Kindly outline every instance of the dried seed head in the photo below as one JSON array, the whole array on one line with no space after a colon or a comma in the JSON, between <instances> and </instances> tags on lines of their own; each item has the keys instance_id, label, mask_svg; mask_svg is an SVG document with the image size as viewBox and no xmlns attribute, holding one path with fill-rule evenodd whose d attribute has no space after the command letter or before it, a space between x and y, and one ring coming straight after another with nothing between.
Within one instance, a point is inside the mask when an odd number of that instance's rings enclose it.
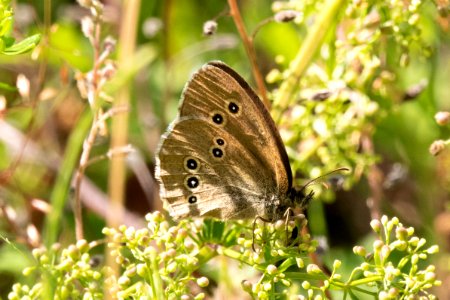
<instances>
[{"instance_id":1,"label":"dried seed head","mask_svg":"<svg viewBox=\"0 0 450 300\"><path fill-rule=\"evenodd\" d=\"M22 74L19 74L17 77L16 86L20 95L24 98L28 98L30 94L30 82L26 76Z\"/></svg>"},{"instance_id":2,"label":"dried seed head","mask_svg":"<svg viewBox=\"0 0 450 300\"><path fill-rule=\"evenodd\" d=\"M207 20L203 25L203 34L207 36L210 36L216 33L218 25L216 21L212 20Z\"/></svg>"},{"instance_id":3,"label":"dried seed head","mask_svg":"<svg viewBox=\"0 0 450 300\"><path fill-rule=\"evenodd\" d=\"M6 98L2 95L0 95L0 115L4 112L5 112L7 107L7 103Z\"/></svg>"},{"instance_id":4,"label":"dried seed head","mask_svg":"<svg viewBox=\"0 0 450 300\"><path fill-rule=\"evenodd\" d=\"M435 140L431 145L429 149L429 152L434 156L436 156L445 149L446 145L445 141L441 140Z\"/></svg>"},{"instance_id":5,"label":"dried seed head","mask_svg":"<svg viewBox=\"0 0 450 300\"><path fill-rule=\"evenodd\" d=\"M106 62L104 67L101 70L101 76L106 79L111 79L116 72L116 67L113 61L110 61Z\"/></svg>"},{"instance_id":6,"label":"dried seed head","mask_svg":"<svg viewBox=\"0 0 450 300\"><path fill-rule=\"evenodd\" d=\"M437 112L434 117L438 125L442 125L440 126L447 125L450 121L450 112L446 111L439 111L441 112Z\"/></svg>"},{"instance_id":7,"label":"dried seed head","mask_svg":"<svg viewBox=\"0 0 450 300\"><path fill-rule=\"evenodd\" d=\"M420 82L414 85L413 85L406 90L404 95L403 98L406 101L414 99L418 97L425 89L428 85L428 81L426 80L421 80Z\"/></svg>"},{"instance_id":8,"label":"dried seed head","mask_svg":"<svg viewBox=\"0 0 450 300\"><path fill-rule=\"evenodd\" d=\"M311 99L315 101L323 101L328 99L331 95L332 94L331 91L327 90L322 90L317 92L312 95Z\"/></svg>"},{"instance_id":9,"label":"dried seed head","mask_svg":"<svg viewBox=\"0 0 450 300\"><path fill-rule=\"evenodd\" d=\"M274 19L276 22L283 23L289 22L301 15L301 13L297 11L293 10L283 10L285 11L281 11L275 14Z\"/></svg>"},{"instance_id":10,"label":"dried seed head","mask_svg":"<svg viewBox=\"0 0 450 300\"><path fill-rule=\"evenodd\" d=\"M39 232L36 227L32 224L29 224L26 229L28 240L31 245L35 247L37 247L39 244L40 240L40 236Z\"/></svg>"},{"instance_id":11,"label":"dried seed head","mask_svg":"<svg viewBox=\"0 0 450 300\"><path fill-rule=\"evenodd\" d=\"M93 37L94 27L94 23L91 17L90 16L86 16L81 19L81 28L84 35L86 37L90 39L94 38Z\"/></svg>"},{"instance_id":12,"label":"dried seed head","mask_svg":"<svg viewBox=\"0 0 450 300\"><path fill-rule=\"evenodd\" d=\"M145 20L142 27L143 34L148 38L152 38L158 34L161 30L163 26L163 23L161 19L153 17L152 17Z\"/></svg>"},{"instance_id":13,"label":"dried seed head","mask_svg":"<svg viewBox=\"0 0 450 300\"><path fill-rule=\"evenodd\" d=\"M92 5L92 1L90 0L80 0L76 1L80 4L80 6L87 8L90 8Z\"/></svg>"},{"instance_id":14,"label":"dried seed head","mask_svg":"<svg viewBox=\"0 0 450 300\"><path fill-rule=\"evenodd\" d=\"M113 37L109 36L105 38L103 46L104 47L104 51L108 53L108 54L113 52L115 48L116 44L116 40Z\"/></svg>"}]
</instances>

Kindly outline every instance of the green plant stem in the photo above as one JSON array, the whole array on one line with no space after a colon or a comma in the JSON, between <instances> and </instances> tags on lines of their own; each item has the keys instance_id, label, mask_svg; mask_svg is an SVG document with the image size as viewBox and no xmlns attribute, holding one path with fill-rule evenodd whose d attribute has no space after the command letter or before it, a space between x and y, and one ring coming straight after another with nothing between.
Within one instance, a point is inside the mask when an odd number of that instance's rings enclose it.
<instances>
[{"instance_id":1,"label":"green plant stem","mask_svg":"<svg viewBox=\"0 0 450 300\"><path fill-rule=\"evenodd\" d=\"M164 298L164 292L163 283L159 273L159 268L157 260L157 255L156 251L151 251L150 254L150 263L151 276L150 276L153 295L156 299L161 300L165 299Z\"/></svg>"},{"instance_id":2,"label":"green plant stem","mask_svg":"<svg viewBox=\"0 0 450 300\"><path fill-rule=\"evenodd\" d=\"M78 162L84 139L88 132L93 118L91 110L87 109L81 116L68 141L65 154L50 197L50 202L52 209L46 217L44 228L45 228L43 237L44 245L48 248L57 241L57 237L61 222L64 207L68 198L68 197L72 176Z\"/></svg>"},{"instance_id":3,"label":"green plant stem","mask_svg":"<svg viewBox=\"0 0 450 300\"><path fill-rule=\"evenodd\" d=\"M214 257L217 256L217 252L211 247L209 245L205 245L199 249L199 260L200 264L206 263Z\"/></svg>"},{"instance_id":4,"label":"green plant stem","mask_svg":"<svg viewBox=\"0 0 450 300\"><path fill-rule=\"evenodd\" d=\"M354 287L360 285L367 284L367 283L380 281L383 279L382 276L378 275L373 275L375 276L368 277L361 279L354 280L345 285Z\"/></svg>"},{"instance_id":5,"label":"green plant stem","mask_svg":"<svg viewBox=\"0 0 450 300\"><path fill-rule=\"evenodd\" d=\"M282 262L278 268L279 271L283 272L289 268L291 266L296 265L296 261L294 257L290 257L288 258Z\"/></svg>"},{"instance_id":6,"label":"green plant stem","mask_svg":"<svg viewBox=\"0 0 450 300\"><path fill-rule=\"evenodd\" d=\"M300 280L324 280L328 279L328 277L322 274L312 274L296 272L284 272L286 278Z\"/></svg>"},{"instance_id":7,"label":"green plant stem","mask_svg":"<svg viewBox=\"0 0 450 300\"><path fill-rule=\"evenodd\" d=\"M242 253L236 251L229 248L227 248L223 247L221 251L223 255L224 255L233 259L246 263L246 262L241 260Z\"/></svg>"},{"instance_id":8,"label":"green plant stem","mask_svg":"<svg viewBox=\"0 0 450 300\"><path fill-rule=\"evenodd\" d=\"M78 240L83 239L84 235L83 229L82 212L82 208L80 196L81 190L82 179L84 175L86 168L88 164L90 153L96 138L98 130L99 122L99 115L98 110L93 110L93 118L92 122L91 127L83 144L83 148L80 159L79 165L75 174L74 193L74 207L75 225L76 239Z\"/></svg>"},{"instance_id":9,"label":"green plant stem","mask_svg":"<svg viewBox=\"0 0 450 300\"><path fill-rule=\"evenodd\" d=\"M345 2L344 0L329 0L323 4L323 8L324 8L318 16L316 21L305 39L294 60L290 63L290 67L288 71L289 75L283 82L275 96L274 105L279 108L274 113L274 120L279 123L282 113L282 111L287 108L298 86L299 81L304 72L322 43L328 31L336 20L337 15Z\"/></svg>"},{"instance_id":10,"label":"green plant stem","mask_svg":"<svg viewBox=\"0 0 450 300\"><path fill-rule=\"evenodd\" d=\"M242 255L241 253L236 251L229 248L223 248L221 251L223 255L233 259L247 265L252 266L257 269L261 271L264 271L264 267L262 267L256 264L254 265L251 264L247 261L242 259Z\"/></svg>"},{"instance_id":11,"label":"green plant stem","mask_svg":"<svg viewBox=\"0 0 450 300\"><path fill-rule=\"evenodd\" d=\"M368 294L372 294L372 293L364 289L357 287L360 285L369 284L367 283L381 281L383 277L379 276L372 276L365 278L361 279L352 281L348 283L346 283L334 280L330 280L329 283L333 286L340 290L344 290L351 289L360 292ZM320 281L327 280L327 277L321 274L316 274L318 275L304 273L292 272L284 272L287 278L299 280L309 280L307 281L315 280Z\"/></svg>"}]
</instances>

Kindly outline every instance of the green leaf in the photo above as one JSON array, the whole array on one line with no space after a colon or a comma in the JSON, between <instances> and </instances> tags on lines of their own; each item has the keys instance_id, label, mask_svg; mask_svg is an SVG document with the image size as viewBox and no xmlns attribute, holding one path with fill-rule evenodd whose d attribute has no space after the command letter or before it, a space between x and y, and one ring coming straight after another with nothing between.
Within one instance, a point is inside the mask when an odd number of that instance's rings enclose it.
<instances>
[{"instance_id":1,"label":"green leaf","mask_svg":"<svg viewBox=\"0 0 450 300\"><path fill-rule=\"evenodd\" d=\"M2 89L6 91L9 91L13 92L17 91L17 88L16 87L3 82L0 82L0 89Z\"/></svg>"},{"instance_id":2,"label":"green leaf","mask_svg":"<svg viewBox=\"0 0 450 300\"><path fill-rule=\"evenodd\" d=\"M43 238L44 243L48 248L57 241L58 235L60 228L61 220L64 216L64 209L69 197L70 185L73 175L77 167L84 139L87 135L90 128L93 116L91 111L87 109L81 116L76 126L72 131L68 141L66 153L65 153L52 191L50 197L50 202L52 206L52 211L46 216Z\"/></svg>"},{"instance_id":3,"label":"green leaf","mask_svg":"<svg viewBox=\"0 0 450 300\"><path fill-rule=\"evenodd\" d=\"M16 55L24 53L29 51L36 47L40 40L41 36L40 34L36 34L26 38L20 42L16 43L11 46L4 49L3 49L2 53L6 55ZM5 44L7 44L7 41L5 41Z\"/></svg>"},{"instance_id":4,"label":"green leaf","mask_svg":"<svg viewBox=\"0 0 450 300\"><path fill-rule=\"evenodd\" d=\"M13 21L12 12L13 11L5 11L7 12L3 12L2 18L0 21L0 37L2 37L9 33L11 30Z\"/></svg>"},{"instance_id":5,"label":"green leaf","mask_svg":"<svg viewBox=\"0 0 450 300\"><path fill-rule=\"evenodd\" d=\"M21 272L24 268L33 265L33 258L29 256L26 248L22 245L10 242L1 234L0 235L2 242L6 242L0 247L0 259L2 262L0 265L0 272L5 273L11 273L17 275L21 274Z\"/></svg>"},{"instance_id":6,"label":"green leaf","mask_svg":"<svg viewBox=\"0 0 450 300\"><path fill-rule=\"evenodd\" d=\"M12 37L4 36L2 37L1 37L4 43L4 45L6 48L10 47L14 45L15 39Z\"/></svg>"}]
</instances>

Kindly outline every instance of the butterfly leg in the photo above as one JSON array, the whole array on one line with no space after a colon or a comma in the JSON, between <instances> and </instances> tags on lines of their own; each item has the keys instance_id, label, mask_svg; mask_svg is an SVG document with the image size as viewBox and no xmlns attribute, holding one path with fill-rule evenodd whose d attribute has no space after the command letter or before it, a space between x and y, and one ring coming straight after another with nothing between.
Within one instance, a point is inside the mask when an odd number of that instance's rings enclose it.
<instances>
[{"instance_id":1,"label":"butterfly leg","mask_svg":"<svg viewBox=\"0 0 450 300\"><path fill-rule=\"evenodd\" d=\"M260 216L256 216L253 222L253 226L252 234L253 232L252 239L252 249L255 253L256 252L255 245L255 232L257 220L260 220L266 223L270 223L272 221L268 219L266 219Z\"/></svg>"}]
</instances>

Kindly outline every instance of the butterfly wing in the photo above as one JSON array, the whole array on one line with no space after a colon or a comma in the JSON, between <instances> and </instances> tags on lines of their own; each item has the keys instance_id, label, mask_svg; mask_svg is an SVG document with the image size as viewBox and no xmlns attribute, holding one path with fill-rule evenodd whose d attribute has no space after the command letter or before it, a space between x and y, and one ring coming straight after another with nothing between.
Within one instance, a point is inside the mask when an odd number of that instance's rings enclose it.
<instances>
[{"instance_id":1,"label":"butterfly wing","mask_svg":"<svg viewBox=\"0 0 450 300\"><path fill-rule=\"evenodd\" d=\"M209 215L221 218L241 218L264 215L264 201L269 201L273 195L286 195L292 184L292 176L286 152L276 127L266 108L246 82L235 72L223 63L213 62L206 65L195 74L184 89L182 102L179 115L163 138L158 155L156 176L162 184L161 197L168 205L174 217L181 217L187 215ZM214 148L223 151L223 157L214 157ZM218 138L223 141L223 146L217 143Z\"/></svg>"},{"instance_id":2,"label":"butterfly wing","mask_svg":"<svg viewBox=\"0 0 450 300\"><path fill-rule=\"evenodd\" d=\"M180 117L190 116L210 119L212 124L218 125L213 119L216 115L216 122L219 115L223 117L223 123L219 125L235 135L243 145L255 153L259 157L263 158L264 166L271 170L281 193L286 193L292 184L292 175L287 154L277 128L269 113L260 99L241 76L222 62L210 62L194 75L183 92L183 101L180 108Z\"/></svg>"},{"instance_id":3,"label":"butterfly wing","mask_svg":"<svg viewBox=\"0 0 450 300\"><path fill-rule=\"evenodd\" d=\"M233 135L221 128L210 126L209 121L201 118L185 118L176 121L171 129L162 141L157 168L157 178L162 182L160 194L167 205L171 215L176 218L188 216L211 216L224 219L235 218L245 218L264 214L264 189L275 185L267 171L261 168L261 161L252 153L241 145ZM254 176L257 170L263 172Z\"/></svg>"}]
</instances>

